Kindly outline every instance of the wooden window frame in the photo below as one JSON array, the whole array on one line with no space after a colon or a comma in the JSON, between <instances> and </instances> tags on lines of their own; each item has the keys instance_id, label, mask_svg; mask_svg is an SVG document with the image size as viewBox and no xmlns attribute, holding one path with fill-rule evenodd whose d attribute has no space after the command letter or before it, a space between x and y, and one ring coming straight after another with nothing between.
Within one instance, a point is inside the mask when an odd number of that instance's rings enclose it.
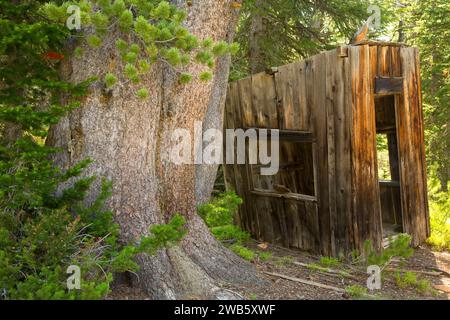
<instances>
[{"instance_id":1,"label":"wooden window frame","mask_svg":"<svg viewBox=\"0 0 450 320\"><path fill-rule=\"evenodd\" d=\"M249 191L252 195L283 199L317 203L318 201L317 162L317 144L315 139L313 133L308 131L276 129L256 128L246 128L243 130L256 130L259 138L259 130L267 130L269 137L272 130L279 130L279 141L297 143L310 143L312 151L313 171L314 196L297 193L284 193L274 192L266 189L256 188L254 187L253 174L253 169L255 165L249 164L248 159L248 152L246 152L247 161L246 166L246 173L247 173L250 190Z\"/></svg>"}]
</instances>

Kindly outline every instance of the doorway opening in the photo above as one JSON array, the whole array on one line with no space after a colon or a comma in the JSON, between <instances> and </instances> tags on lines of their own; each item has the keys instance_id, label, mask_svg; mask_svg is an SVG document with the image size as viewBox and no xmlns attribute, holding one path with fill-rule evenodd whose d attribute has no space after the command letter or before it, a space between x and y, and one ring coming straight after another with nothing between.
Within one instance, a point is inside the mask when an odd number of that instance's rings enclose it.
<instances>
[{"instance_id":1,"label":"doorway opening","mask_svg":"<svg viewBox=\"0 0 450 320\"><path fill-rule=\"evenodd\" d=\"M399 162L396 124L395 99L394 95L376 97L375 101L376 117L377 141L377 155L378 173L380 192L380 199L382 215L383 231L383 237L388 238L403 232L403 224L401 203Z\"/></svg>"}]
</instances>

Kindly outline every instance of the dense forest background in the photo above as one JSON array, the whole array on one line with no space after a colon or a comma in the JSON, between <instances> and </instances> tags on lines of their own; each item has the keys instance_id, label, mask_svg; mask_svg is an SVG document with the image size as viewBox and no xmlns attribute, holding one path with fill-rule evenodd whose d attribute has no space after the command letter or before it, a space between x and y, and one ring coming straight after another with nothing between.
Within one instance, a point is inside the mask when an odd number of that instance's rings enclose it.
<instances>
[{"instance_id":1,"label":"dense forest background","mask_svg":"<svg viewBox=\"0 0 450 320\"><path fill-rule=\"evenodd\" d=\"M66 9L72 3L67 1L15 0L0 0L0 289L7 288L9 298L101 298L107 293L114 273L127 270L136 271L138 267L133 258L144 252L156 255L158 248L178 243L185 233L183 216L175 216L169 222L152 227L150 236L144 237L135 245L121 243L119 228L113 218L113 212L103 211L103 204L111 193L111 184L105 180L100 183L101 191L88 207L83 201L96 177L84 177L62 192L58 192L60 185L81 174L90 164L89 160L82 161L64 172L54 166L51 158L58 150L46 144L49 128L69 112L77 108L94 78L75 84L61 80L59 65L68 53L64 51L68 41L75 41L74 32L65 28ZM402 42L419 48L421 57L428 171L432 234L429 243L439 249L450 249L450 110L449 106L450 84L450 10L448 0L363 1L359 0L246 0L241 4L236 1L236 7L240 10L235 40L240 47L218 44L198 58L203 64L214 68L212 57L233 53L229 81L235 80L271 67L286 64L343 44L348 44L355 33L374 12L367 9L376 4L380 9L380 25L370 33L370 38ZM65 279L67 273L60 266L62 261L66 264L74 263L89 271L83 281L83 295L65 290L59 279ZM123 1L95 1L116 11L123 25L127 25L128 14L124 14ZM157 19L171 15L165 1L147 1L157 8ZM176 50L167 50L164 57L172 64L181 64L186 57ZM92 22L97 26L104 24L104 16L91 16ZM118 80L111 74L104 78L105 83L112 86ZM150 92L142 89L137 91L139 98L146 99ZM199 77L208 82L213 74L204 71ZM174 14L173 24L182 23L183 17ZM187 82L191 80L191 74L182 74L180 80ZM83 7L88 7L90 1L72 1ZM88 38L89 45L96 46L98 39ZM186 43L194 39L181 31ZM234 206L238 206L238 199L228 200ZM159 32L164 33L168 26L159 26ZM146 1L135 0L137 8ZM143 63L139 66L144 70L150 67ZM135 71L130 69L132 82ZM204 47L211 47L210 43L203 43ZM132 53L126 59L134 60Z\"/></svg>"}]
</instances>

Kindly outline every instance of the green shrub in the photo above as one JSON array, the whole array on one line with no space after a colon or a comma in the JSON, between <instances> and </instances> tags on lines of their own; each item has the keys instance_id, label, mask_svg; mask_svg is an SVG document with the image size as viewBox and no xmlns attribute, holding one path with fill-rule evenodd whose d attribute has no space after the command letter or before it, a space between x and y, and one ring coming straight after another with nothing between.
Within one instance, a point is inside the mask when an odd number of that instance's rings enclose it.
<instances>
[{"instance_id":1,"label":"green shrub","mask_svg":"<svg viewBox=\"0 0 450 320\"><path fill-rule=\"evenodd\" d=\"M323 267L320 265L316 263L309 263L307 266L307 268L313 271L322 271L324 272L328 269L324 267Z\"/></svg>"},{"instance_id":2,"label":"green shrub","mask_svg":"<svg viewBox=\"0 0 450 320\"><path fill-rule=\"evenodd\" d=\"M352 298L359 299L363 298L367 296L367 290L366 288L359 285L353 285L346 287L345 290Z\"/></svg>"},{"instance_id":3,"label":"green shrub","mask_svg":"<svg viewBox=\"0 0 450 320\"><path fill-rule=\"evenodd\" d=\"M364 247L364 254L365 260L368 265L378 265L382 266L388 262L394 257L400 257L407 258L411 257L414 252L414 249L410 247L411 241L411 236L406 234L400 234L394 239L390 239L388 248L382 250L381 253L377 253L373 248L372 244L369 240L365 242Z\"/></svg>"},{"instance_id":4,"label":"green shrub","mask_svg":"<svg viewBox=\"0 0 450 320\"><path fill-rule=\"evenodd\" d=\"M262 261L266 261L272 258L272 252L262 252L258 254L260 260Z\"/></svg>"},{"instance_id":5,"label":"green shrub","mask_svg":"<svg viewBox=\"0 0 450 320\"><path fill-rule=\"evenodd\" d=\"M434 294L434 291L429 281L425 279L418 279L416 274L414 272L408 271L402 274L401 272L397 271L395 274L395 280L398 287L402 289L409 288L414 288L418 293L425 294L430 293Z\"/></svg>"},{"instance_id":6,"label":"green shrub","mask_svg":"<svg viewBox=\"0 0 450 320\"><path fill-rule=\"evenodd\" d=\"M278 265L283 266L287 266L293 264L294 260L295 259L291 256L284 256L280 258L279 258L277 262Z\"/></svg>"},{"instance_id":7,"label":"green shrub","mask_svg":"<svg viewBox=\"0 0 450 320\"><path fill-rule=\"evenodd\" d=\"M210 229L212 233L218 240L223 241L233 240L235 243L229 247L232 251L246 260L251 261L256 258L256 253L241 244L250 238L250 234L242 230L234 224L234 218L239 206L243 202L241 198L237 196L234 192L225 192L213 198L210 202L198 207L198 212Z\"/></svg>"},{"instance_id":8,"label":"green shrub","mask_svg":"<svg viewBox=\"0 0 450 320\"><path fill-rule=\"evenodd\" d=\"M242 230L234 224L234 218L240 204L242 204L242 199L233 192L227 192L214 197L212 201L206 204L199 206L198 210L199 214L204 220L215 237L219 240L223 241L230 240L234 240L239 244L250 239L250 234Z\"/></svg>"},{"instance_id":9,"label":"green shrub","mask_svg":"<svg viewBox=\"0 0 450 320\"><path fill-rule=\"evenodd\" d=\"M409 272L405 272L403 275L399 272L396 273L395 276L396 283L398 287L403 289L409 287L415 287L417 283L417 277L415 273L411 272L407 271Z\"/></svg>"},{"instance_id":10,"label":"green shrub","mask_svg":"<svg viewBox=\"0 0 450 320\"><path fill-rule=\"evenodd\" d=\"M234 221L234 216L236 213L240 204L243 202L241 198L237 196L234 192L226 192L216 197L210 202L206 204L199 206L198 211L200 216L204 219L206 223L210 228L215 227L228 225L232 225Z\"/></svg>"},{"instance_id":11,"label":"green shrub","mask_svg":"<svg viewBox=\"0 0 450 320\"><path fill-rule=\"evenodd\" d=\"M328 268L335 267L339 266L341 263L339 260L339 259L331 257L321 257L320 260L320 264L324 267Z\"/></svg>"},{"instance_id":12,"label":"green shrub","mask_svg":"<svg viewBox=\"0 0 450 320\"><path fill-rule=\"evenodd\" d=\"M8 299L100 299L109 292L109 285L112 280L112 273L139 269L133 259L136 254L143 252L154 254L158 248L177 242L184 234L183 225L185 220L177 214L167 225L152 226L150 236L142 238L139 245L121 246L118 241L119 231L118 225L114 223L112 212L102 210L104 202L110 194L111 184L103 180L101 191L96 201L90 206L84 206L83 200L94 178L79 179L72 187L64 189L58 196L56 191L59 184L71 177L76 177L89 162L83 162L63 174L46 159L47 148L33 143L30 139L17 141L16 148L3 148L1 153L0 178L1 195L0 202L0 288L5 288ZM69 265L75 265L81 268L81 290L66 290L66 270Z\"/></svg>"},{"instance_id":13,"label":"green shrub","mask_svg":"<svg viewBox=\"0 0 450 320\"><path fill-rule=\"evenodd\" d=\"M235 244L229 247L235 253L241 257L246 260L251 261L255 259L256 255L253 251L243 246L238 244Z\"/></svg>"},{"instance_id":14,"label":"green shrub","mask_svg":"<svg viewBox=\"0 0 450 320\"><path fill-rule=\"evenodd\" d=\"M258 298L256 294L250 294L249 296L249 300L258 300Z\"/></svg>"},{"instance_id":15,"label":"green shrub","mask_svg":"<svg viewBox=\"0 0 450 320\"><path fill-rule=\"evenodd\" d=\"M237 240L237 242L242 242L247 241L250 237L249 233L243 231L238 227L235 225L226 225L222 226L212 227L211 230L212 233L217 239L222 241L227 240Z\"/></svg>"},{"instance_id":16,"label":"green shrub","mask_svg":"<svg viewBox=\"0 0 450 320\"><path fill-rule=\"evenodd\" d=\"M139 268L132 259L139 252L155 253L157 249L177 241L185 234L183 229L184 219L177 214L168 225L154 226L150 230L152 235L141 239L139 246L121 246L118 242L119 230L118 225L113 222L113 214L108 211L102 211L101 208L110 191L111 185L104 180L99 197L90 207L84 207L82 200L92 180L91 178L78 180L73 187L64 190L60 196L54 196L55 190L47 187L52 184L56 188L60 176L46 176L43 170L39 172L34 171L46 162L41 159L34 164L37 168L27 167L26 162L14 162L21 170L15 170L5 165L8 161L2 161L0 182L2 193L0 204L0 286L6 290L10 299L100 299L108 293L113 272L122 272ZM78 265L82 273L81 290L67 291L65 281L67 277L66 270L69 265ZM46 188L41 186L47 181ZM78 172L81 166L72 172Z\"/></svg>"},{"instance_id":17,"label":"green shrub","mask_svg":"<svg viewBox=\"0 0 450 320\"><path fill-rule=\"evenodd\" d=\"M433 288L432 290L431 285L429 281L425 279L420 279L422 280L418 280L416 284L416 289L419 293L424 294L431 293L429 292L433 293Z\"/></svg>"},{"instance_id":18,"label":"green shrub","mask_svg":"<svg viewBox=\"0 0 450 320\"><path fill-rule=\"evenodd\" d=\"M448 189L446 192L440 191L440 184L437 178L433 176L430 179L429 187L430 211L430 219L431 235L427 242L438 250L450 250L450 182L448 185Z\"/></svg>"}]
</instances>

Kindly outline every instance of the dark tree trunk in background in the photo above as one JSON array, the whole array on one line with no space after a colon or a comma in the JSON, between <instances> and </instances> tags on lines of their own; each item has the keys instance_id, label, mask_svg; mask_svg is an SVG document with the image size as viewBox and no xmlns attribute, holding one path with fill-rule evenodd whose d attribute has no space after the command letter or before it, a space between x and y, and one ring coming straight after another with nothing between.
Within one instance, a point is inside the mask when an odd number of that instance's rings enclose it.
<instances>
[{"instance_id":1,"label":"dark tree trunk in background","mask_svg":"<svg viewBox=\"0 0 450 320\"><path fill-rule=\"evenodd\" d=\"M262 14L265 0L256 0L255 5L256 9L252 15L251 26L249 36L249 60L250 70L252 74L255 74L266 70L266 58L264 50L262 46L262 42L265 36L266 32L266 24L264 18Z\"/></svg>"},{"instance_id":2,"label":"dark tree trunk in background","mask_svg":"<svg viewBox=\"0 0 450 320\"><path fill-rule=\"evenodd\" d=\"M111 95L105 94L101 88L94 88L82 102L82 106L52 129L48 140L49 144L63 148L65 152L58 155L57 162L64 168L72 165L85 158L90 158L95 161L84 174L105 177L113 182L113 193L108 203L109 208L114 211L125 241L132 242L148 232L149 225L167 222L174 213L181 213L187 220L188 234L179 247L162 250L154 257L143 255L139 257L140 270L135 281L153 298L170 299L195 296L213 298L221 294L216 281L254 283L257 279L253 267L230 252L215 240L196 211L196 169L194 165L176 165L161 158L161 154L166 150L174 128L187 128L193 134L195 121L202 121L222 112L229 62L229 58L220 59L213 81L206 83L195 80L187 85L180 85L170 68L162 63L155 65L139 86L133 86L120 76L119 81L114 87ZM231 1L202 0L192 2L186 24L190 31L201 39L209 37L217 41L231 38L236 22L236 13L231 6ZM62 67L64 77L73 82L79 82L93 75L101 77L108 71L122 76L122 62L113 46L118 34L109 34L100 49L84 48L85 52L82 58L69 58ZM148 101L141 101L136 96L136 90L141 87L147 87L150 93ZM204 68L193 64L186 70L197 76ZM214 182L197 169L197 178ZM207 121L206 126L217 125ZM93 191L91 200L96 196ZM98 183L94 189L98 192Z\"/></svg>"},{"instance_id":3,"label":"dark tree trunk in background","mask_svg":"<svg viewBox=\"0 0 450 320\"><path fill-rule=\"evenodd\" d=\"M403 43L406 41L405 30L404 32L405 25L404 27L404 22L402 19L400 22L399 20L398 35L398 42Z\"/></svg>"}]
</instances>

